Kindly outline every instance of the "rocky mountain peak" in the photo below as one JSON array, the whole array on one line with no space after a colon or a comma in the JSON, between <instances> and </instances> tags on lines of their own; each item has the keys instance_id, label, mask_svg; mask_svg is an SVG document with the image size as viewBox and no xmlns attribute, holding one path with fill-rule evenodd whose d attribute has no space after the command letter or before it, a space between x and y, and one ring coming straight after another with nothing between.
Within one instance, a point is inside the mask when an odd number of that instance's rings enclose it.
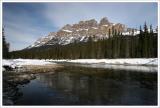
<instances>
[{"instance_id":1,"label":"rocky mountain peak","mask_svg":"<svg viewBox=\"0 0 160 108\"><path fill-rule=\"evenodd\" d=\"M53 36L57 35L56 34L56 32L50 32L48 35L48 37Z\"/></svg>"},{"instance_id":2,"label":"rocky mountain peak","mask_svg":"<svg viewBox=\"0 0 160 108\"><path fill-rule=\"evenodd\" d=\"M100 26L105 25L109 25L110 23L107 17L105 17L101 19L99 24Z\"/></svg>"},{"instance_id":3,"label":"rocky mountain peak","mask_svg":"<svg viewBox=\"0 0 160 108\"><path fill-rule=\"evenodd\" d=\"M72 29L72 26L69 24L67 24L61 29L70 30Z\"/></svg>"},{"instance_id":4,"label":"rocky mountain peak","mask_svg":"<svg viewBox=\"0 0 160 108\"><path fill-rule=\"evenodd\" d=\"M127 28L124 24L118 23L114 25L114 30L115 28L118 32L122 32L126 31L126 27Z\"/></svg>"},{"instance_id":5,"label":"rocky mountain peak","mask_svg":"<svg viewBox=\"0 0 160 108\"><path fill-rule=\"evenodd\" d=\"M79 21L78 23L72 25L68 24L67 24L58 31L57 34L58 37L73 36L75 37L80 36L95 36L104 35L104 36L108 35L109 31L109 28L112 32L112 30L116 30L116 31L121 33L127 31L127 27L123 24L119 23L113 23L109 22L108 18L107 17L103 17L100 21L99 23L94 19L87 20L83 21Z\"/></svg>"},{"instance_id":6,"label":"rocky mountain peak","mask_svg":"<svg viewBox=\"0 0 160 108\"><path fill-rule=\"evenodd\" d=\"M80 20L78 24L80 28L88 28L92 27L97 26L97 21L94 19L90 19L92 20L81 21Z\"/></svg>"},{"instance_id":7,"label":"rocky mountain peak","mask_svg":"<svg viewBox=\"0 0 160 108\"><path fill-rule=\"evenodd\" d=\"M41 38L28 48L35 47L37 47L47 45L53 45L57 44L64 45L71 43L75 42L73 41L86 42L89 37L94 37L94 40L102 39L104 38L108 38L109 32L110 30L111 34L113 30L115 30L119 33L122 33L124 35L130 35L133 30L132 28L127 28L126 25L119 23L115 23L109 22L108 18L107 17L103 17L100 21L99 23L94 19L87 20L83 21L79 21L78 23L70 25L71 24L67 24L60 29L59 31L55 32L50 32L48 36ZM135 33L140 33L135 30L134 29Z\"/></svg>"}]
</instances>

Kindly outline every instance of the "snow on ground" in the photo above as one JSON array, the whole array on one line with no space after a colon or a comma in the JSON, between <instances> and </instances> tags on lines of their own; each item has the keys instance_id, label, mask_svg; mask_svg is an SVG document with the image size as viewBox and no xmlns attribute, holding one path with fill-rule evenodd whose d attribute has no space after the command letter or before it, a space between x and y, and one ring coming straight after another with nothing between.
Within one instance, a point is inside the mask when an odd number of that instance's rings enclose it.
<instances>
[{"instance_id":1,"label":"snow on ground","mask_svg":"<svg viewBox=\"0 0 160 108\"><path fill-rule=\"evenodd\" d=\"M67 30L63 30L65 29L61 30L67 32L71 33L73 31Z\"/></svg>"},{"instance_id":2,"label":"snow on ground","mask_svg":"<svg viewBox=\"0 0 160 108\"><path fill-rule=\"evenodd\" d=\"M157 72L158 70L157 66L134 66L136 65L133 66L129 65L131 66L121 65L115 65L101 64L81 64L80 66L86 67L99 68L109 69L118 70L125 70L134 71L149 72Z\"/></svg>"},{"instance_id":3,"label":"snow on ground","mask_svg":"<svg viewBox=\"0 0 160 108\"><path fill-rule=\"evenodd\" d=\"M42 65L53 64L55 63L48 62L44 60L30 59L10 59L6 60L8 59L3 59L2 64L4 66L8 66L12 68L21 67L24 65Z\"/></svg>"},{"instance_id":4,"label":"snow on ground","mask_svg":"<svg viewBox=\"0 0 160 108\"><path fill-rule=\"evenodd\" d=\"M73 63L75 65L87 67L98 68L114 69L117 70L115 69L124 70L134 71L149 72L157 72L158 70L158 59L156 58L135 58L133 59L83 59L67 60L48 60L46 61L58 62L62 62Z\"/></svg>"},{"instance_id":5,"label":"snow on ground","mask_svg":"<svg viewBox=\"0 0 160 108\"><path fill-rule=\"evenodd\" d=\"M3 59L2 64L4 66L8 66L14 69L14 68L18 67L22 67L24 65L44 65L53 64L57 62L64 62L76 64L79 63L81 67L82 66L86 66L96 68L105 68L114 69L131 70L143 71L150 72L157 72L158 68L157 69L158 63L158 59L156 58L133 58L131 59L78 59L70 60L66 59L64 60L53 60L45 59L47 60L30 59L8 59L10 60Z\"/></svg>"},{"instance_id":6,"label":"snow on ground","mask_svg":"<svg viewBox=\"0 0 160 108\"><path fill-rule=\"evenodd\" d=\"M125 59L83 59L67 60L68 59L64 60L49 60L47 61L60 62L64 62L75 63L90 64L103 64L118 65L152 65L157 66L158 64L158 59L156 58L132 58L128 59L129 58Z\"/></svg>"}]
</instances>

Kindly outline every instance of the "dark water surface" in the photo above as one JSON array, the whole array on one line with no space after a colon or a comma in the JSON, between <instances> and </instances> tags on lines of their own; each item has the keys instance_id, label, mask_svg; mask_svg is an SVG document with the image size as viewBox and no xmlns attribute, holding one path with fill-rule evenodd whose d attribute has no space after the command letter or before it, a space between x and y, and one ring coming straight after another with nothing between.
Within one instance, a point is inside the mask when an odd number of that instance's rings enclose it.
<instances>
[{"instance_id":1,"label":"dark water surface","mask_svg":"<svg viewBox=\"0 0 160 108\"><path fill-rule=\"evenodd\" d=\"M33 80L28 84L19 86L19 90L23 95L16 100L15 103L17 105L157 105L157 72L145 72L117 70L107 69L103 69L82 67L76 66L67 65L61 69L54 73L37 74L37 79Z\"/></svg>"}]
</instances>

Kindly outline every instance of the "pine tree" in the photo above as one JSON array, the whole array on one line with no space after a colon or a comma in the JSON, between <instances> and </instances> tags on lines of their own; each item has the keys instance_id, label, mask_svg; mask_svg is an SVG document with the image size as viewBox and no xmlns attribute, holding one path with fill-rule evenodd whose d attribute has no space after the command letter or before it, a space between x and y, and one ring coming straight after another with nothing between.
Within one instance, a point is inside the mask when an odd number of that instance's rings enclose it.
<instances>
[{"instance_id":1,"label":"pine tree","mask_svg":"<svg viewBox=\"0 0 160 108\"><path fill-rule=\"evenodd\" d=\"M143 39L143 32L141 27L140 25L140 30L139 39L139 43L138 47L139 46L138 48L140 49L137 51L141 53L137 55L139 56L137 57L143 57L143 49L142 51L143 47L143 42L144 44Z\"/></svg>"},{"instance_id":2,"label":"pine tree","mask_svg":"<svg viewBox=\"0 0 160 108\"><path fill-rule=\"evenodd\" d=\"M109 39L111 36L111 30L109 28Z\"/></svg>"},{"instance_id":3,"label":"pine tree","mask_svg":"<svg viewBox=\"0 0 160 108\"><path fill-rule=\"evenodd\" d=\"M144 35L143 40L144 44L143 42L143 57L148 57L148 28L146 23L145 21L144 27L144 31L143 35Z\"/></svg>"},{"instance_id":4,"label":"pine tree","mask_svg":"<svg viewBox=\"0 0 160 108\"><path fill-rule=\"evenodd\" d=\"M146 23L145 21L144 28L144 33L147 34L148 32L148 28Z\"/></svg>"},{"instance_id":5,"label":"pine tree","mask_svg":"<svg viewBox=\"0 0 160 108\"><path fill-rule=\"evenodd\" d=\"M3 42L2 44L3 50L3 58L9 58L9 45L10 44L6 43L5 35L4 31L5 33L4 28L2 28L2 36L3 40L2 38Z\"/></svg>"},{"instance_id":6,"label":"pine tree","mask_svg":"<svg viewBox=\"0 0 160 108\"><path fill-rule=\"evenodd\" d=\"M158 33L158 25L156 28L156 33Z\"/></svg>"},{"instance_id":7,"label":"pine tree","mask_svg":"<svg viewBox=\"0 0 160 108\"><path fill-rule=\"evenodd\" d=\"M153 29L151 24L150 27L150 33L153 33Z\"/></svg>"},{"instance_id":8,"label":"pine tree","mask_svg":"<svg viewBox=\"0 0 160 108\"><path fill-rule=\"evenodd\" d=\"M153 48L153 39L152 38L154 35L152 27L152 25L150 25L150 31L148 39L148 57L152 57L153 55L153 51L154 53Z\"/></svg>"}]
</instances>

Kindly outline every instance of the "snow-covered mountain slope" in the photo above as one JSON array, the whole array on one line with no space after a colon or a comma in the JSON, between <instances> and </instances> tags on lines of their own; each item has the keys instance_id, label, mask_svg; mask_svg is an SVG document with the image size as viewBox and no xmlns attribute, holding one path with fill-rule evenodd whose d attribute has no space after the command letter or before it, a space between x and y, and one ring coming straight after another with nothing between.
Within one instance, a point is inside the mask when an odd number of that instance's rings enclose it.
<instances>
[{"instance_id":1,"label":"snow-covered mountain slope","mask_svg":"<svg viewBox=\"0 0 160 108\"><path fill-rule=\"evenodd\" d=\"M95 41L97 41L99 39L109 38L108 37L108 35L112 36L112 34L116 32L121 34L124 35L136 35L140 33L140 31L136 29L131 28L127 28L126 25L119 23L113 23L109 22L109 20L105 17L101 19L99 23L94 19L83 21L79 21L79 23L75 24L72 25L68 24L63 27L58 31L56 32L52 32L47 36L43 37L39 39L27 48L28 49L32 48L37 47L48 45L53 45L57 44L62 45L66 45L75 42L87 42L90 36Z\"/></svg>"},{"instance_id":2,"label":"snow-covered mountain slope","mask_svg":"<svg viewBox=\"0 0 160 108\"><path fill-rule=\"evenodd\" d=\"M46 44L46 43L54 38L56 34L55 32L51 32L48 36L43 37L39 39L31 45L28 47L27 48L39 47Z\"/></svg>"}]
</instances>

